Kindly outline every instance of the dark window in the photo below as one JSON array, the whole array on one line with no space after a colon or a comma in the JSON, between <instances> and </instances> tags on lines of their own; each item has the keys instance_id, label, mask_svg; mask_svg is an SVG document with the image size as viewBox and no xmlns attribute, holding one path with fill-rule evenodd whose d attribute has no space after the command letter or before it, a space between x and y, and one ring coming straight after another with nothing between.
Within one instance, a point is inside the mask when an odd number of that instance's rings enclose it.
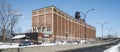
<instances>
[{"instance_id":1,"label":"dark window","mask_svg":"<svg viewBox=\"0 0 120 52\"><path fill-rule=\"evenodd\" d=\"M42 27L39 27L37 28L40 33L41 28Z\"/></svg>"},{"instance_id":2,"label":"dark window","mask_svg":"<svg viewBox=\"0 0 120 52\"><path fill-rule=\"evenodd\" d=\"M43 26L42 31L45 31L45 27L44 28Z\"/></svg>"},{"instance_id":3,"label":"dark window","mask_svg":"<svg viewBox=\"0 0 120 52\"><path fill-rule=\"evenodd\" d=\"M51 31L51 27L47 27L47 31Z\"/></svg>"}]
</instances>

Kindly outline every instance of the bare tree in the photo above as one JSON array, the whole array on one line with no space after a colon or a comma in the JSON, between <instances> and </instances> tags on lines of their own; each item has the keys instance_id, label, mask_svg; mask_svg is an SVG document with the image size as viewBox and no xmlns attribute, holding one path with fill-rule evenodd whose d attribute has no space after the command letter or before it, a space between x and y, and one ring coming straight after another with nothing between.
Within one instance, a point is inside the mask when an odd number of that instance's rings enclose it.
<instances>
[{"instance_id":1,"label":"bare tree","mask_svg":"<svg viewBox=\"0 0 120 52\"><path fill-rule=\"evenodd\" d=\"M19 26L18 31L18 33L21 33L21 28Z\"/></svg>"},{"instance_id":2,"label":"bare tree","mask_svg":"<svg viewBox=\"0 0 120 52\"><path fill-rule=\"evenodd\" d=\"M18 18L20 15L19 11L18 10L14 10L12 9L10 4L7 4L5 0L0 0L0 29L2 33L3 37L3 41L5 41L7 29L8 30L12 31L11 32L12 35L13 29L18 20Z\"/></svg>"}]
</instances>

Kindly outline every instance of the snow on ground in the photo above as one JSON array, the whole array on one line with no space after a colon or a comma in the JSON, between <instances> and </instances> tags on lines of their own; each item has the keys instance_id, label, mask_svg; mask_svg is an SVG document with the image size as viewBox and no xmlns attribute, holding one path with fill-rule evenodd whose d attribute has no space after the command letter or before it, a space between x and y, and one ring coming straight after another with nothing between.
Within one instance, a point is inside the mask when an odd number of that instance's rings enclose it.
<instances>
[{"instance_id":1,"label":"snow on ground","mask_svg":"<svg viewBox=\"0 0 120 52\"><path fill-rule=\"evenodd\" d=\"M104 51L105 52L120 52L118 48L120 47L120 44L117 45L112 47Z\"/></svg>"},{"instance_id":2,"label":"snow on ground","mask_svg":"<svg viewBox=\"0 0 120 52\"><path fill-rule=\"evenodd\" d=\"M54 43L44 43L40 45L33 45L23 46L19 46L19 43L4 43L0 42L0 49L4 49L13 48L21 48L28 47L41 46L49 46L58 45Z\"/></svg>"},{"instance_id":3,"label":"snow on ground","mask_svg":"<svg viewBox=\"0 0 120 52\"><path fill-rule=\"evenodd\" d=\"M58 45L55 43L43 43L45 44L41 44L41 46L49 46Z\"/></svg>"},{"instance_id":4,"label":"snow on ground","mask_svg":"<svg viewBox=\"0 0 120 52\"><path fill-rule=\"evenodd\" d=\"M18 47L19 43L0 43L0 49L4 49L11 48L15 48L19 47L19 45Z\"/></svg>"}]
</instances>

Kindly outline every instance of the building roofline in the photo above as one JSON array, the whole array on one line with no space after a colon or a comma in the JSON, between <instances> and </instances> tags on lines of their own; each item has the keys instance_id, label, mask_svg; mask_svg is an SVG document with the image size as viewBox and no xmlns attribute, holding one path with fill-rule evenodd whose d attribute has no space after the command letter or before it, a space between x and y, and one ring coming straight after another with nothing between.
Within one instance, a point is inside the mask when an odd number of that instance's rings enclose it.
<instances>
[{"instance_id":1,"label":"building roofline","mask_svg":"<svg viewBox=\"0 0 120 52\"><path fill-rule=\"evenodd\" d=\"M21 35L29 33L39 33L37 32L28 32L26 33L13 33L16 35Z\"/></svg>"},{"instance_id":2,"label":"building roofline","mask_svg":"<svg viewBox=\"0 0 120 52\"><path fill-rule=\"evenodd\" d=\"M53 5L45 7L44 7L33 10L31 11L34 11L42 9L52 7L56 7Z\"/></svg>"},{"instance_id":3,"label":"building roofline","mask_svg":"<svg viewBox=\"0 0 120 52\"><path fill-rule=\"evenodd\" d=\"M39 8L31 11L35 11L40 10L46 8L53 7L57 9L63 13L69 16L71 16L69 17L78 21L80 21L80 19L76 20L78 19L76 19L72 16L61 10L55 6L53 5L49 6L46 7L40 8ZM86 23L87 25L93 27L91 28L97 29L95 27L91 25ZM81 18L82 20L84 19L82 18Z\"/></svg>"},{"instance_id":4,"label":"building roofline","mask_svg":"<svg viewBox=\"0 0 120 52\"><path fill-rule=\"evenodd\" d=\"M61 10L55 6L53 5L49 6L46 7L40 8L39 8L31 11L35 11L40 10L46 8L53 7L59 10L69 16L73 18L74 20L75 18L74 17Z\"/></svg>"}]
</instances>

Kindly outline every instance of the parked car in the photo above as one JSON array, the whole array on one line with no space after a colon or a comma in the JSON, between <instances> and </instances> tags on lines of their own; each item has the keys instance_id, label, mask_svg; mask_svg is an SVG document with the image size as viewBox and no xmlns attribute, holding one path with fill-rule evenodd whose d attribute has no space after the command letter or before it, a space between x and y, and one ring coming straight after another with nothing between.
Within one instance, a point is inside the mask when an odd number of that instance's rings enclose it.
<instances>
[{"instance_id":1,"label":"parked car","mask_svg":"<svg viewBox=\"0 0 120 52\"><path fill-rule=\"evenodd\" d=\"M85 40L83 39L79 42L81 43L85 43Z\"/></svg>"},{"instance_id":2,"label":"parked car","mask_svg":"<svg viewBox=\"0 0 120 52\"><path fill-rule=\"evenodd\" d=\"M35 45L41 45L43 43L41 42L34 42Z\"/></svg>"},{"instance_id":3,"label":"parked car","mask_svg":"<svg viewBox=\"0 0 120 52\"><path fill-rule=\"evenodd\" d=\"M78 41L73 41L73 44L78 44L80 42Z\"/></svg>"},{"instance_id":4,"label":"parked car","mask_svg":"<svg viewBox=\"0 0 120 52\"><path fill-rule=\"evenodd\" d=\"M67 41L67 44L72 44L74 42L70 41Z\"/></svg>"},{"instance_id":5,"label":"parked car","mask_svg":"<svg viewBox=\"0 0 120 52\"><path fill-rule=\"evenodd\" d=\"M26 46L34 44L33 43L29 41L24 41L20 43L19 46Z\"/></svg>"}]
</instances>

